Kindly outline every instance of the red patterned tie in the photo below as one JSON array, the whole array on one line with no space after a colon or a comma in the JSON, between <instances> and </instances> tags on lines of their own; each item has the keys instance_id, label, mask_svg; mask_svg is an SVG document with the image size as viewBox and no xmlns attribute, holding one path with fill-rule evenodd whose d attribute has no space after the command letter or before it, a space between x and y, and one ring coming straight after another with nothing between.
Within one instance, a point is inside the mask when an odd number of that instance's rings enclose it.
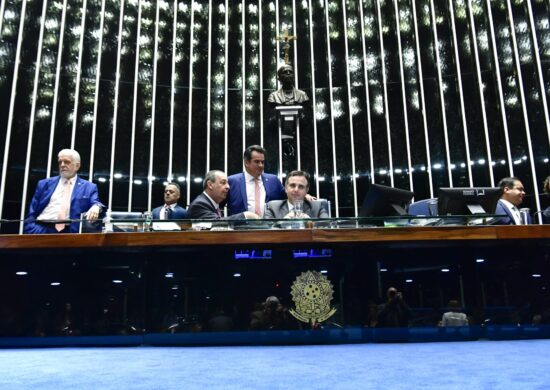
<instances>
[{"instance_id":1,"label":"red patterned tie","mask_svg":"<svg viewBox=\"0 0 550 390\"><path fill-rule=\"evenodd\" d=\"M66 180L63 186L62 195L62 199L58 216L58 220L63 220L67 219L68 212L70 208L70 180ZM59 232L65 229L65 223L59 223L55 225L55 229Z\"/></svg>"}]
</instances>

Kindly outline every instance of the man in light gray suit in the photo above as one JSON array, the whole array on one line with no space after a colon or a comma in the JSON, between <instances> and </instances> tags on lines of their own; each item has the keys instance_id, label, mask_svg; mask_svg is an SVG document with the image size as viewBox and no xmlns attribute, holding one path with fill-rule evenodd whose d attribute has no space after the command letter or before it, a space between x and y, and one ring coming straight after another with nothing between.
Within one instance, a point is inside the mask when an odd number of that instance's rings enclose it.
<instances>
[{"instance_id":1,"label":"man in light gray suit","mask_svg":"<svg viewBox=\"0 0 550 390\"><path fill-rule=\"evenodd\" d=\"M285 187L285 191L287 195L287 200L275 200L267 203L264 218L275 218L279 219L286 218L329 218L328 211L323 207L321 201L309 201L304 199L309 189L309 175L305 172L296 170L289 173L286 179ZM303 201L303 213L296 215L294 211L294 205L296 201Z\"/></svg>"}]
</instances>

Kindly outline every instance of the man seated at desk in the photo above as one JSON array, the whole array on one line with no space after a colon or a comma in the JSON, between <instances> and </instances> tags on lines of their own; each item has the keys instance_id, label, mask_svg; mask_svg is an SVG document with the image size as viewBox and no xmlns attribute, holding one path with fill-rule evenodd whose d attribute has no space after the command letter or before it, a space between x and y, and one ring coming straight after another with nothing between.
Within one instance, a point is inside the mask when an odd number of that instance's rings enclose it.
<instances>
[{"instance_id":1,"label":"man seated at desk","mask_svg":"<svg viewBox=\"0 0 550 390\"><path fill-rule=\"evenodd\" d=\"M222 171L216 170L211 170L206 175L203 181L203 187L204 191L195 198L188 208L188 217L194 219L200 219L217 220L224 219L220 205L226 198L230 188L226 174ZM258 215L249 211L246 211L230 216L229 219L259 219Z\"/></svg>"},{"instance_id":2,"label":"man seated at desk","mask_svg":"<svg viewBox=\"0 0 550 390\"><path fill-rule=\"evenodd\" d=\"M501 179L498 185L502 190L502 194L497 204L495 215L507 215L497 220L497 224L508 225L522 225L522 222L520 212L518 208L522 203L525 196L525 191L522 182L516 177L509 177ZM527 223L530 224L530 216Z\"/></svg>"},{"instance_id":3,"label":"man seated at desk","mask_svg":"<svg viewBox=\"0 0 550 390\"><path fill-rule=\"evenodd\" d=\"M287 200L277 200L271 201L266 204L265 218L275 218L279 219L288 218L329 218L328 212L322 205L320 201L309 201L305 199L307 193L309 189L309 176L307 172L295 170L289 173L286 179L285 190L287 196ZM302 202L303 208L300 213L295 213L294 210L296 202Z\"/></svg>"},{"instance_id":4,"label":"man seated at desk","mask_svg":"<svg viewBox=\"0 0 550 390\"><path fill-rule=\"evenodd\" d=\"M153 219L168 220L175 219L173 220L186 219L187 217L187 210L179 205L177 203L180 198L180 186L176 183L172 182L167 184L164 188L164 200L165 204L156 208L152 210Z\"/></svg>"},{"instance_id":5,"label":"man seated at desk","mask_svg":"<svg viewBox=\"0 0 550 390\"><path fill-rule=\"evenodd\" d=\"M86 219L91 222L96 221L104 205L99 201L97 185L76 176L81 164L80 154L74 149L63 149L58 154L59 176L47 178L39 181L29 207L29 211L25 220L24 229L24 234L71 233L79 233L79 222L69 223L65 220L79 220L82 213L86 213ZM51 222L58 219L60 222Z\"/></svg>"}]
</instances>

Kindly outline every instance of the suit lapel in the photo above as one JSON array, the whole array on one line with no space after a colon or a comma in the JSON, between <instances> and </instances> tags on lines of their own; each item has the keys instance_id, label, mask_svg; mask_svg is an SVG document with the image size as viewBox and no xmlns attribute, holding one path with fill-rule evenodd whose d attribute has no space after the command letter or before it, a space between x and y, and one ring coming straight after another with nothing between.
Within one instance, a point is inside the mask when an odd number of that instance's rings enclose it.
<instances>
[{"instance_id":1,"label":"suit lapel","mask_svg":"<svg viewBox=\"0 0 550 390\"><path fill-rule=\"evenodd\" d=\"M269 194L269 179L263 172L261 176L263 184L266 196L265 202L267 203L268 202L271 200Z\"/></svg>"},{"instance_id":2,"label":"suit lapel","mask_svg":"<svg viewBox=\"0 0 550 390\"><path fill-rule=\"evenodd\" d=\"M44 211L43 210L50 201L51 198L59 182L60 178L60 176L56 176L58 177L53 178L47 182L47 188L45 194L45 196L41 199L43 199L43 203L40 212Z\"/></svg>"},{"instance_id":3,"label":"suit lapel","mask_svg":"<svg viewBox=\"0 0 550 390\"><path fill-rule=\"evenodd\" d=\"M241 193L242 206L244 210L248 210L247 196L246 187L246 178L244 172L241 174L241 178L239 182L239 189Z\"/></svg>"}]
</instances>

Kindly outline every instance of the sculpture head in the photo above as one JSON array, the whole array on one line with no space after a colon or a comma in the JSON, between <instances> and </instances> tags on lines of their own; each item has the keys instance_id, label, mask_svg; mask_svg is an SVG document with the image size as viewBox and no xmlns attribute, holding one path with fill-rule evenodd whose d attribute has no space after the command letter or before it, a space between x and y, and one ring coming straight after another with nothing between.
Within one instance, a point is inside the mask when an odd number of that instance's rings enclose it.
<instances>
[{"instance_id":1,"label":"sculpture head","mask_svg":"<svg viewBox=\"0 0 550 390\"><path fill-rule=\"evenodd\" d=\"M282 84L283 89L290 89L294 87L294 72L292 66L286 64L284 65L283 65L279 68L277 73L279 82Z\"/></svg>"}]
</instances>

